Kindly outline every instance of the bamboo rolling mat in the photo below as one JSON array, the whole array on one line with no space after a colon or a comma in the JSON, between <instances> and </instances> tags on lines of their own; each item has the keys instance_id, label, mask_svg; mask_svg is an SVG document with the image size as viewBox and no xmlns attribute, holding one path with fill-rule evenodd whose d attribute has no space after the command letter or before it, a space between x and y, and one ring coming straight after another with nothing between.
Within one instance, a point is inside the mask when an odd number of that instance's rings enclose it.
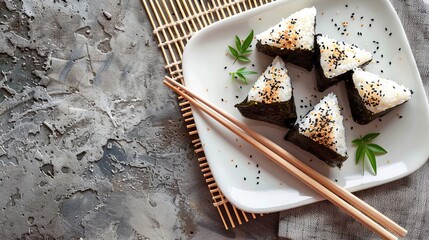
<instances>
[{"instance_id":1,"label":"bamboo rolling mat","mask_svg":"<svg viewBox=\"0 0 429 240\"><path fill-rule=\"evenodd\" d=\"M193 34L205 27L215 22L228 17L271 2L273 0L175 0L142 0L146 11L153 27L153 32L156 37L166 63L166 68L173 79L183 84L182 65L182 54L186 44ZM217 210L226 229L235 228L237 224L241 224L255 218L257 214L248 213L238 209L228 202L218 187L206 160L203 147L199 139L197 129L193 117L189 102L179 97L179 103L187 128L192 139L198 159L200 168L212 197L214 206Z\"/></svg>"}]
</instances>

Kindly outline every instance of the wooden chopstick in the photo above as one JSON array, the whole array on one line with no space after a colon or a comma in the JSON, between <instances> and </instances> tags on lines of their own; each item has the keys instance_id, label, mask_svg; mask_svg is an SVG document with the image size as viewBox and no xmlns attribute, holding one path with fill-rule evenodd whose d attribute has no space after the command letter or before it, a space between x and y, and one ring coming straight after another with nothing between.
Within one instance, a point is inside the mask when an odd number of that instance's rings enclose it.
<instances>
[{"instance_id":1,"label":"wooden chopstick","mask_svg":"<svg viewBox=\"0 0 429 240\"><path fill-rule=\"evenodd\" d=\"M182 85L167 77L164 82L168 86L186 99L195 106L200 108L205 112L229 129L262 151L269 158L287 170L293 175L301 180L317 192L329 200L341 209L349 214L366 226L384 238L391 239L397 238L368 217L363 214L339 197L340 196L352 200L349 202L357 202L356 207L370 216L377 220L387 228L401 236L405 235L407 231L359 199L349 192L340 187L327 178L307 166L268 139L260 135L217 107L213 106L203 99L199 98L198 96ZM334 186L331 192L326 186ZM233 126L231 123L237 124ZM324 187L321 183L326 185ZM290 163L284 160L290 161Z\"/></svg>"},{"instance_id":2,"label":"wooden chopstick","mask_svg":"<svg viewBox=\"0 0 429 240\"><path fill-rule=\"evenodd\" d=\"M262 135L256 132L221 109L211 104L194 93L184 86L168 77L165 77L167 81L175 86L185 90L187 94L201 102L240 128L249 135L267 147L278 155L287 160L293 165L327 188L364 213L375 220L388 229L399 236L403 237L407 234L407 230L402 227L389 218L378 211L374 208L351 193L338 185L328 178L310 167L270 140Z\"/></svg>"}]
</instances>

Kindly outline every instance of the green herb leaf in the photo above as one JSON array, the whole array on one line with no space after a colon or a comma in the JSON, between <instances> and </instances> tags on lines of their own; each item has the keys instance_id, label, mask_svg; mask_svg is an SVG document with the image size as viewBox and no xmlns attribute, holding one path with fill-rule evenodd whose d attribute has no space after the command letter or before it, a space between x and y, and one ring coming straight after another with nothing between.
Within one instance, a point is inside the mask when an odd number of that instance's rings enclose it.
<instances>
[{"instance_id":1,"label":"green herb leaf","mask_svg":"<svg viewBox=\"0 0 429 240\"><path fill-rule=\"evenodd\" d=\"M375 174L377 174L377 167L376 158L374 152L368 148L366 150L366 155L368 158L370 162L372 168Z\"/></svg>"},{"instance_id":2,"label":"green herb leaf","mask_svg":"<svg viewBox=\"0 0 429 240\"><path fill-rule=\"evenodd\" d=\"M356 139L352 141L353 144L360 145L362 144L362 140L360 139Z\"/></svg>"},{"instance_id":3,"label":"green herb leaf","mask_svg":"<svg viewBox=\"0 0 429 240\"><path fill-rule=\"evenodd\" d=\"M368 142L372 140L381 134L379 133L370 133L366 135L362 138L363 141Z\"/></svg>"},{"instance_id":4,"label":"green herb leaf","mask_svg":"<svg viewBox=\"0 0 429 240\"><path fill-rule=\"evenodd\" d=\"M242 52L242 46L241 41L237 35L235 37L235 41L236 47L239 52Z\"/></svg>"},{"instance_id":5,"label":"green herb leaf","mask_svg":"<svg viewBox=\"0 0 429 240\"><path fill-rule=\"evenodd\" d=\"M238 51L234 48L228 45L229 50L232 55L236 58L240 57L239 56L239 55Z\"/></svg>"},{"instance_id":6,"label":"green herb leaf","mask_svg":"<svg viewBox=\"0 0 429 240\"><path fill-rule=\"evenodd\" d=\"M362 137L353 140L352 143L356 145L357 146L355 160L355 161L357 165L362 159L362 163L363 171L365 168L365 157L367 157L373 171L374 175L377 175L377 169L376 154L384 154L388 152L382 147L377 144L373 143L369 143L373 140L378 136L381 134L379 133L370 133Z\"/></svg>"},{"instance_id":7,"label":"green herb leaf","mask_svg":"<svg viewBox=\"0 0 429 240\"><path fill-rule=\"evenodd\" d=\"M248 79L247 81L246 75L256 74L258 73L254 71L250 71L246 70L246 67L243 67L238 69L234 72L230 72L231 77L233 80L237 78L236 77L243 82L243 83L248 84Z\"/></svg>"},{"instance_id":8,"label":"green herb leaf","mask_svg":"<svg viewBox=\"0 0 429 240\"><path fill-rule=\"evenodd\" d=\"M362 158L363 160L364 155L365 157L365 152L366 150L365 146L361 145L359 146L358 147L356 153L356 163L357 165Z\"/></svg>"},{"instance_id":9,"label":"green herb leaf","mask_svg":"<svg viewBox=\"0 0 429 240\"><path fill-rule=\"evenodd\" d=\"M250 59L245 56L246 55L251 53L253 51L249 48L253 40L254 33L253 29L243 42L237 35L236 35L234 39L235 41L235 48L229 45L228 46L229 51L234 58L234 60L233 65L238 59L238 61L245 62L250 62Z\"/></svg>"},{"instance_id":10,"label":"green herb leaf","mask_svg":"<svg viewBox=\"0 0 429 240\"><path fill-rule=\"evenodd\" d=\"M244 82L246 84L248 84L248 82L245 76L242 74L238 72L236 74L238 78Z\"/></svg>"},{"instance_id":11,"label":"green herb leaf","mask_svg":"<svg viewBox=\"0 0 429 240\"><path fill-rule=\"evenodd\" d=\"M245 62L250 62L250 59L244 56L238 56L238 58L236 58L240 61Z\"/></svg>"},{"instance_id":12,"label":"green herb leaf","mask_svg":"<svg viewBox=\"0 0 429 240\"><path fill-rule=\"evenodd\" d=\"M254 71L241 71L241 74L245 75L256 74L258 73Z\"/></svg>"},{"instance_id":13,"label":"green herb leaf","mask_svg":"<svg viewBox=\"0 0 429 240\"><path fill-rule=\"evenodd\" d=\"M384 154L388 152L385 149L378 145L373 143L371 143L367 145L368 149L369 149L375 153L382 154Z\"/></svg>"},{"instance_id":14,"label":"green herb leaf","mask_svg":"<svg viewBox=\"0 0 429 240\"><path fill-rule=\"evenodd\" d=\"M229 74L231 75L231 79L234 80L235 78L235 72L230 72Z\"/></svg>"},{"instance_id":15,"label":"green herb leaf","mask_svg":"<svg viewBox=\"0 0 429 240\"><path fill-rule=\"evenodd\" d=\"M253 29L251 32L244 41L242 46L242 50L246 50L250 46L253 39L254 33Z\"/></svg>"},{"instance_id":16,"label":"green herb leaf","mask_svg":"<svg viewBox=\"0 0 429 240\"><path fill-rule=\"evenodd\" d=\"M253 51L248 49L243 51L242 50L242 54L248 54L252 52Z\"/></svg>"}]
</instances>

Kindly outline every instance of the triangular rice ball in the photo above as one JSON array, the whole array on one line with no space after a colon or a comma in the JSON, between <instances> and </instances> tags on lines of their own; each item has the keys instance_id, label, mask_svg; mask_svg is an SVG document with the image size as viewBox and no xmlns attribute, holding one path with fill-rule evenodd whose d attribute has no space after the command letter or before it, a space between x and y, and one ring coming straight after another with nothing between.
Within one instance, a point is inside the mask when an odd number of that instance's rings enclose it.
<instances>
[{"instance_id":1,"label":"triangular rice ball","mask_svg":"<svg viewBox=\"0 0 429 240\"><path fill-rule=\"evenodd\" d=\"M256 46L259 51L270 56L281 56L284 60L305 68L310 71L313 67L314 61L314 42L316 19L316 7L306 8L294 13L287 18L265 31L257 35L256 36L257 43Z\"/></svg>"},{"instance_id":2,"label":"triangular rice ball","mask_svg":"<svg viewBox=\"0 0 429 240\"><path fill-rule=\"evenodd\" d=\"M285 136L285 140L289 141L303 149L311 153L328 164L332 166L336 165L340 167L344 161L348 158L347 153L347 149L345 139L345 131L343 123L343 118L341 114L336 95L332 93L329 93L309 112L301 119L297 123Z\"/></svg>"},{"instance_id":3,"label":"triangular rice ball","mask_svg":"<svg viewBox=\"0 0 429 240\"><path fill-rule=\"evenodd\" d=\"M412 96L412 91L405 87L391 80L385 79L375 74L363 70L359 68L355 69L351 79L348 80L346 86L351 110L354 121L360 124L366 124L386 114L394 108L408 101Z\"/></svg>"},{"instance_id":4,"label":"triangular rice ball","mask_svg":"<svg viewBox=\"0 0 429 240\"><path fill-rule=\"evenodd\" d=\"M316 73L318 90L321 92L340 81L348 78L348 76L352 74L352 70L357 67L361 67L372 60L372 56L370 52L359 48L355 45L350 44L321 35L316 35Z\"/></svg>"},{"instance_id":5,"label":"triangular rice ball","mask_svg":"<svg viewBox=\"0 0 429 240\"><path fill-rule=\"evenodd\" d=\"M293 95L291 81L284 63L280 57L276 57L254 84L243 102L235 105L243 116L253 119L267 122L281 126L288 127L293 126L296 120L296 112Z\"/></svg>"}]
</instances>

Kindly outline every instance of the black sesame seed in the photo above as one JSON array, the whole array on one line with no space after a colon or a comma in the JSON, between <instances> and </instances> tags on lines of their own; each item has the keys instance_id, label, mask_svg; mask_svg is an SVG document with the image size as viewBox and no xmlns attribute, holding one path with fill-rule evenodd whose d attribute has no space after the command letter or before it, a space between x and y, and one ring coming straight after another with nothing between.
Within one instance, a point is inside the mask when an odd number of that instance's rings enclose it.
<instances>
[{"instance_id":1,"label":"black sesame seed","mask_svg":"<svg viewBox=\"0 0 429 240\"><path fill-rule=\"evenodd\" d=\"M225 66L224 69L227 69L227 66Z\"/></svg>"},{"instance_id":2,"label":"black sesame seed","mask_svg":"<svg viewBox=\"0 0 429 240\"><path fill-rule=\"evenodd\" d=\"M261 171L259 169L258 173L259 175Z\"/></svg>"},{"instance_id":3,"label":"black sesame seed","mask_svg":"<svg viewBox=\"0 0 429 240\"><path fill-rule=\"evenodd\" d=\"M373 17L371 20L372 21L374 21Z\"/></svg>"},{"instance_id":4,"label":"black sesame seed","mask_svg":"<svg viewBox=\"0 0 429 240\"><path fill-rule=\"evenodd\" d=\"M388 30L386 26L385 31L387 31Z\"/></svg>"},{"instance_id":5,"label":"black sesame seed","mask_svg":"<svg viewBox=\"0 0 429 240\"><path fill-rule=\"evenodd\" d=\"M404 117L403 116L399 116L400 119Z\"/></svg>"},{"instance_id":6,"label":"black sesame seed","mask_svg":"<svg viewBox=\"0 0 429 240\"><path fill-rule=\"evenodd\" d=\"M369 27L372 27L372 24L369 24Z\"/></svg>"},{"instance_id":7,"label":"black sesame seed","mask_svg":"<svg viewBox=\"0 0 429 240\"><path fill-rule=\"evenodd\" d=\"M258 185L259 185L259 182L255 183Z\"/></svg>"},{"instance_id":8,"label":"black sesame seed","mask_svg":"<svg viewBox=\"0 0 429 240\"><path fill-rule=\"evenodd\" d=\"M392 36L392 32L388 34L390 35L388 36Z\"/></svg>"},{"instance_id":9,"label":"black sesame seed","mask_svg":"<svg viewBox=\"0 0 429 240\"><path fill-rule=\"evenodd\" d=\"M347 3L345 6L346 7L348 7Z\"/></svg>"},{"instance_id":10,"label":"black sesame seed","mask_svg":"<svg viewBox=\"0 0 429 240\"><path fill-rule=\"evenodd\" d=\"M235 165L235 168L239 167L237 166L239 165Z\"/></svg>"},{"instance_id":11,"label":"black sesame seed","mask_svg":"<svg viewBox=\"0 0 429 240\"><path fill-rule=\"evenodd\" d=\"M390 65L393 63L389 62L389 66Z\"/></svg>"},{"instance_id":12,"label":"black sesame seed","mask_svg":"<svg viewBox=\"0 0 429 240\"><path fill-rule=\"evenodd\" d=\"M400 51L401 51L401 48L397 49Z\"/></svg>"},{"instance_id":13,"label":"black sesame seed","mask_svg":"<svg viewBox=\"0 0 429 240\"><path fill-rule=\"evenodd\" d=\"M381 122L382 122L382 119L381 118L377 119Z\"/></svg>"},{"instance_id":14,"label":"black sesame seed","mask_svg":"<svg viewBox=\"0 0 429 240\"><path fill-rule=\"evenodd\" d=\"M238 99L240 97L238 96L234 96Z\"/></svg>"},{"instance_id":15,"label":"black sesame seed","mask_svg":"<svg viewBox=\"0 0 429 240\"><path fill-rule=\"evenodd\" d=\"M351 130L353 130L353 126L351 126Z\"/></svg>"},{"instance_id":16,"label":"black sesame seed","mask_svg":"<svg viewBox=\"0 0 429 240\"><path fill-rule=\"evenodd\" d=\"M256 166L258 169L259 165L259 164L257 164Z\"/></svg>"},{"instance_id":17,"label":"black sesame seed","mask_svg":"<svg viewBox=\"0 0 429 240\"><path fill-rule=\"evenodd\" d=\"M246 181L246 177L244 177L244 181Z\"/></svg>"},{"instance_id":18,"label":"black sesame seed","mask_svg":"<svg viewBox=\"0 0 429 240\"><path fill-rule=\"evenodd\" d=\"M254 156L251 155L248 157L252 158Z\"/></svg>"}]
</instances>

